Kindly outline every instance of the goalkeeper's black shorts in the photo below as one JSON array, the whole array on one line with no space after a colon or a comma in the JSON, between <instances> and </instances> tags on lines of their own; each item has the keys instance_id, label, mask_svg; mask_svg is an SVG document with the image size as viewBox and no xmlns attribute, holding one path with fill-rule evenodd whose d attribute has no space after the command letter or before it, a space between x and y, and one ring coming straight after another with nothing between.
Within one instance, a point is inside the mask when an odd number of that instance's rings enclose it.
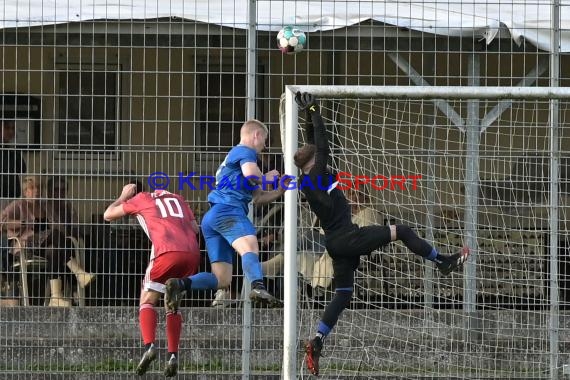
<instances>
[{"instance_id":1,"label":"goalkeeper's black shorts","mask_svg":"<svg viewBox=\"0 0 570 380\"><path fill-rule=\"evenodd\" d=\"M333 261L335 288L348 288L353 286L354 280L354 271L357 269L360 262L360 256L370 255L374 251L391 242L390 226L383 226L374 225L372 226L359 227L355 226L344 232L338 232L326 235L326 247L329 255Z\"/></svg>"}]
</instances>

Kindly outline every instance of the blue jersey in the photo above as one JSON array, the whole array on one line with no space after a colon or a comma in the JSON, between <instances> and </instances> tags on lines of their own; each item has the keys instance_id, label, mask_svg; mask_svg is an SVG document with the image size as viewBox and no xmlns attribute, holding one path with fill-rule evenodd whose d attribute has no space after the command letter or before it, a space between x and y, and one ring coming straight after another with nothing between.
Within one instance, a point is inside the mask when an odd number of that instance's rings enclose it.
<instances>
[{"instance_id":1,"label":"blue jersey","mask_svg":"<svg viewBox=\"0 0 570 380\"><path fill-rule=\"evenodd\" d=\"M211 204L225 204L235 206L241 206L247 215L248 205L252 201L253 186L248 186L249 182L245 178L242 172L241 166L246 163L250 162L257 163L257 154L254 149L243 145L237 145L231 149L218 169L216 173L216 185L214 190L209 193L208 200Z\"/></svg>"}]
</instances>

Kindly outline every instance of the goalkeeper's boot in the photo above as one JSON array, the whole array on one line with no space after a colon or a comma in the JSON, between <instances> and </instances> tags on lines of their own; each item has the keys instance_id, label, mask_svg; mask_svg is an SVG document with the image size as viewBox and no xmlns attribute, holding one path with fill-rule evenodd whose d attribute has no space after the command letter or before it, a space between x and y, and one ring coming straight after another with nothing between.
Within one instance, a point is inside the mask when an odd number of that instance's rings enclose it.
<instances>
[{"instance_id":1,"label":"goalkeeper's boot","mask_svg":"<svg viewBox=\"0 0 570 380\"><path fill-rule=\"evenodd\" d=\"M177 374L178 366L178 362L177 358L173 353L170 358L166 365L164 372L165 377L173 377Z\"/></svg>"},{"instance_id":2,"label":"goalkeeper's boot","mask_svg":"<svg viewBox=\"0 0 570 380\"><path fill-rule=\"evenodd\" d=\"M278 308L283 306L283 302L278 299L272 295L265 289L260 287L257 287L252 289L249 296L250 300L257 306L273 308Z\"/></svg>"},{"instance_id":3,"label":"goalkeeper's boot","mask_svg":"<svg viewBox=\"0 0 570 380\"><path fill-rule=\"evenodd\" d=\"M463 247L460 252L448 257L443 261L436 264L439 270L444 276L449 274L458 268L460 268L470 255L469 247Z\"/></svg>"},{"instance_id":4,"label":"goalkeeper's boot","mask_svg":"<svg viewBox=\"0 0 570 380\"><path fill-rule=\"evenodd\" d=\"M144 353L136 369L137 374L141 376L145 374L148 370L150 366L150 365L157 357L157 349L153 346L155 345L151 345L148 350Z\"/></svg>"},{"instance_id":5,"label":"goalkeeper's boot","mask_svg":"<svg viewBox=\"0 0 570 380\"><path fill-rule=\"evenodd\" d=\"M318 337L313 338L313 339L306 343L305 347L306 359L306 364L309 371L312 375L319 376L319 361L323 344L321 339Z\"/></svg>"},{"instance_id":6,"label":"goalkeeper's boot","mask_svg":"<svg viewBox=\"0 0 570 380\"><path fill-rule=\"evenodd\" d=\"M181 279L173 278L166 281L165 286L165 307L167 312L174 313L178 311L181 301L186 292L184 285Z\"/></svg>"}]
</instances>

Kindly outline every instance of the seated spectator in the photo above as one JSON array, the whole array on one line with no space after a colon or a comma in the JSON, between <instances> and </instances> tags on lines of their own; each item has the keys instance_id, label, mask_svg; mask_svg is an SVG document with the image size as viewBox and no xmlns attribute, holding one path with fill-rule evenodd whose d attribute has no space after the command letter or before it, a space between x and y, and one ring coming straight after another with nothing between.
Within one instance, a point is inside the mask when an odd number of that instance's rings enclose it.
<instances>
[{"instance_id":1,"label":"seated spectator","mask_svg":"<svg viewBox=\"0 0 570 380\"><path fill-rule=\"evenodd\" d=\"M274 228L267 228L262 230L258 240L260 245L260 251L269 253L270 255L266 260L261 262L263 272L265 277L274 277L278 276L282 273L284 262L282 232L282 228L278 229Z\"/></svg>"},{"instance_id":2,"label":"seated spectator","mask_svg":"<svg viewBox=\"0 0 570 380\"><path fill-rule=\"evenodd\" d=\"M272 204L273 207L266 212L265 216L259 223L259 229L257 234L262 268L263 273L267 283L267 287L271 289L273 294L281 298L283 297L283 279L281 275L284 265L284 249L283 232L284 208L283 204Z\"/></svg>"},{"instance_id":3,"label":"seated spectator","mask_svg":"<svg viewBox=\"0 0 570 380\"><path fill-rule=\"evenodd\" d=\"M325 237L321 230L314 227L312 227L300 236L298 243L299 256L297 261L298 265L298 271L311 286L319 294L331 285L333 274L333 263L325 248ZM348 189L347 198L350 203L352 211L352 221L361 227L380 224L381 218L379 213L375 210L368 206L369 202L369 198L367 194L361 191L359 192L352 189Z\"/></svg>"},{"instance_id":4,"label":"seated spectator","mask_svg":"<svg viewBox=\"0 0 570 380\"><path fill-rule=\"evenodd\" d=\"M79 227L79 218L72 204L67 199L67 181L61 177L53 177L48 180L47 185L47 197L46 204L47 218L50 222L52 229L58 229L65 232L66 237L82 238L82 234ZM76 257L71 257L67 263L69 270L75 275L80 286L84 288L94 279L94 275L86 272Z\"/></svg>"},{"instance_id":5,"label":"seated spectator","mask_svg":"<svg viewBox=\"0 0 570 380\"><path fill-rule=\"evenodd\" d=\"M257 238L260 250L260 258L264 277L268 283L267 287L272 289L273 294L279 294L282 290L282 279L277 277L282 273L284 264L282 233L283 229L283 204L273 203L275 204L258 206L254 207L254 223L258 228ZM242 275L239 271L234 274L230 288L217 290L211 306L218 307L226 307L231 305L244 296L239 291L243 291L242 284Z\"/></svg>"},{"instance_id":6,"label":"seated spectator","mask_svg":"<svg viewBox=\"0 0 570 380\"><path fill-rule=\"evenodd\" d=\"M77 276L80 283L85 286L90 282L92 277L85 279L85 273L72 258L70 251L66 249L66 232L50 219L55 217L53 213L49 213L47 201L40 198L42 188L40 177L26 176L22 185L24 197L9 204L2 212L0 216L0 228L7 231L8 238L16 237L21 241L22 245L34 255L46 258L47 262L47 273L50 285L51 297L48 306L70 306L71 302L64 297L62 277L68 267ZM15 249L12 254L20 254Z\"/></svg>"},{"instance_id":7,"label":"seated spectator","mask_svg":"<svg viewBox=\"0 0 570 380\"><path fill-rule=\"evenodd\" d=\"M380 213L379 213L371 207L370 198L366 192L350 189L347 197L352 209L352 214L353 216L352 221L361 227L373 225L381 225L382 219Z\"/></svg>"},{"instance_id":8,"label":"seated spectator","mask_svg":"<svg viewBox=\"0 0 570 380\"><path fill-rule=\"evenodd\" d=\"M0 153L0 210L4 209L9 203L21 196L20 175L26 172L26 164L22 156L20 151L14 143L15 135L15 124L13 119L4 118L9 115L0 114L0 142L1 146ZM9 273L14 263L12 255L9 254L9 245L7 237L5 233L0 232L0 306L16 306L18 303L18 289L14 281L13 276Z\"/></svg>"},{"instance_id":9,"label":"seated spectator","mask_svg":"<svg viewBox=\"0 0 570 380\"><path fill-rule=\"evenodd\" d=\"M78 216L72 205L67 199L67 183L65 179L61 177L55 177L49 179L47 183L47 193L46 206L48 217L52 224L53 228L57 228L65 232L67 236L80 237Z\"/></svg>"},{"instance_id":10,"label":"seated spectator","mask_svg":"<svg viewBox=\"0 0 570 380\"><path fill-rule=\"evenodd\" d=\"M297 241L297 270L303 280L314 290L313 294L320 294L322 290L328 287L332 280L332 273L327 272L329 268L332 270L332 264L329 263L330 258L326 252L324 235L319 227L315 225L314 219L308 207L308 204L303 200L300 205L299 214L299 220L304 222L299 228L301 232Z\"/></svg>"},{"instance_id":11,"label":"seated spectator","mask_svg":"<svg viewBox=\"0 0 570 380\"><path fill-rule=\"evenodd\" d=\"M332 260L325 249L325 237L321 229L314 225L299 226L300 232L297 244L298 255L297 260L297 268L299 273L305 281L313 290L313 294L317 296L323 294L325 290L331 286L333 275L333 267ZM271 213L271 209L259 207L255 208L256 225L260 227L258 235L260 253L270 254L262 264L264 276L269 277L279 276L283 270L284 262L282 236L282 210L279 205L272 205L274 210L278 210L266 220L263 219ZM351 204L354 223L363 226L380 224L381 218L380 214L369 206L370 202L368 195L362 191L358 192L350 188L347 194L347 198ZM227 306L234 302L236 297L232 295L229 289L219 289L211 306ZM312 215L306 206L305 202L301 202L299 221L312 221Z\"/></svg>"}]
</instances>

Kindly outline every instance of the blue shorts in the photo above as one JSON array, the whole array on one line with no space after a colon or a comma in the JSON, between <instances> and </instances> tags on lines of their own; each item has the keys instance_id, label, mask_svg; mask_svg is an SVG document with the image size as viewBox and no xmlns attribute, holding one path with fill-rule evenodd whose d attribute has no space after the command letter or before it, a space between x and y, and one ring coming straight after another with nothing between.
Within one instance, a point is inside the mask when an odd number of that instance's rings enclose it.
<instances>
[{"instance_id":1,"label":"blue shorts","mask_svg":"<svg viewBox=\"0 0 570 380\"><path fill-rule=\"evenodd\" d=\"M256 232L255 228L241 207L237 207L223 204L215 204L204 216L202 220L201 227L205 242L210 262L224 262L232 264L235 251L231 245L238 238L250 235L256 236Z\"/></svg>"}]
</instances>

